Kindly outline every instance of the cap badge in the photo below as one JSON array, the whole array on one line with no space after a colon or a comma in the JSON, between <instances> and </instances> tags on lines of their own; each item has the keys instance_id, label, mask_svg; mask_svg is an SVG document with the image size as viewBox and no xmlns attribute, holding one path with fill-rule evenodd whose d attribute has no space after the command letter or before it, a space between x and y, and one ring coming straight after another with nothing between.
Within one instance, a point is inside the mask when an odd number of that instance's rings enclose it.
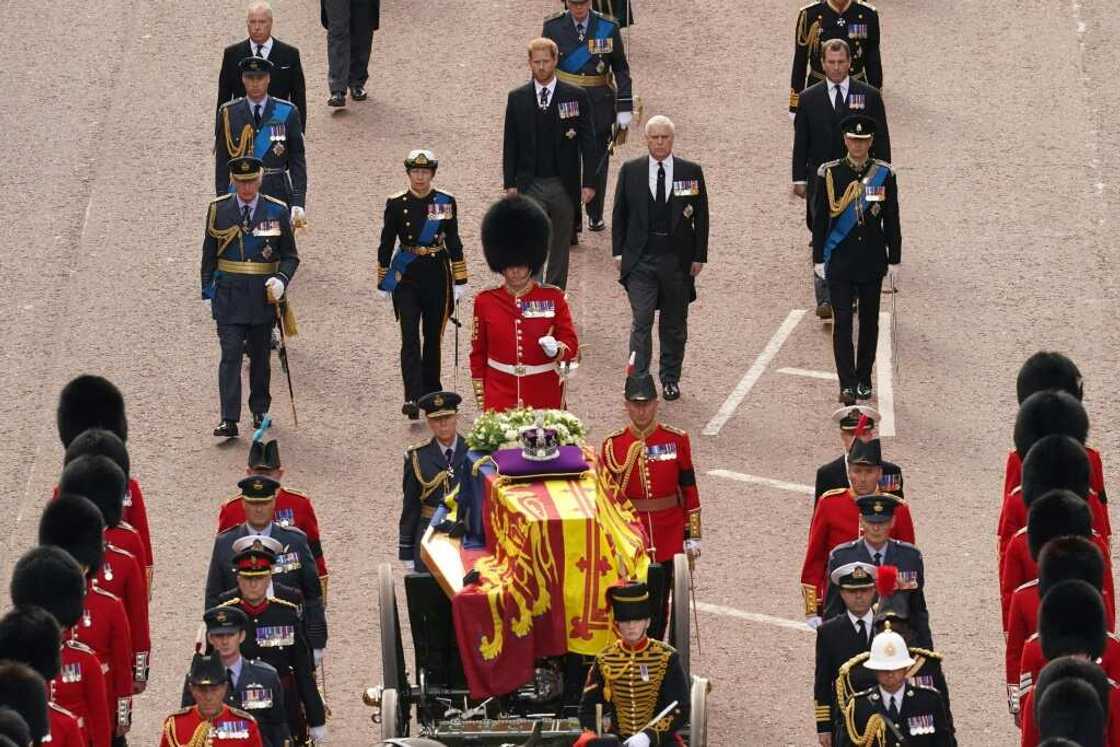
<instances>
[{"instance_id":1,"label":"cap badge","mask_svg":"<svg viewBox=\"0 0 1120 747\"><path fill-rule=\"evenodd\" d=\"M224 611L219 611L216 618L219 623L225 623L228 619L228 614Z\"/></svg>"},{"instance_id":2,"label":"cap badge","mask_svg":"<svg viewBox=\"0 0 1120 747\"><path fill-rule=\"evenodd\" d=\"M893 657L896 655L897 651L895 644L893 642L889 642L884 646L884 651L885 655L889 657Z\"/></svg>"},{"instance_id":3,"label":"cap badge","mask_svg":"<svg viewBox=\"0 0 1120 747\"><path fill-rule=\"evenodd\" d=\"M263 482L259 480L252 482L252 488L257 491L264 490L265 486Z\"/></svg>"},{"instance_id":4,"label":"cap badge","mask_svg":"<svg viewBox=\"0 0 1120 747\"><path fill-rule=\"evenodd\" d=\"M875 513L882 513L884 509L883 503L880 500L874 503L873 509Z\"/></svg>"},{"instance_id":5,"label":"cap badge","mask_svg":"<svg viewBox=\"0 0 1120 747\"><path fill-rule=\"evenodd\" d=\"M863 131L862 123L857 123L856 128L856 132L858 133L862 133Z\"/></svg>"},{"instance_id":6,"label":"cap badge","mask_svg":"<svg viewBox=\"0 0 1120 747\"><path fill-rule=\"evenodd\" d=\"M852 577L856 579L860 579L865 578L869 575L867 573L862 566L858 566L852 573Z\"/></svg>"},{"instance_id":7,"label":"cap badge","mask_svg":"<svg viewBox=\"0 0 1120 747\"><path fill-rule=\"evenodd\" d=\"M433 404L438 408L443 407L444 403L444 398L441 396L436 396L433 400ZM419 164L420 159L416 160Z\"/></svg>"}]
</instances>

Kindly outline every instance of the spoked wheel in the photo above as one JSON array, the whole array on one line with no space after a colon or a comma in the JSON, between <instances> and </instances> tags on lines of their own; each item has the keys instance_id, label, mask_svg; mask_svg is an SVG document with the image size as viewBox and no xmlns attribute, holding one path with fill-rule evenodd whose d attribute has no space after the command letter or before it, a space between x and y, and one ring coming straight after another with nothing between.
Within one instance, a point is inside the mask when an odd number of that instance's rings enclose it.
<instances>
[{"instance_id":1,"label":"spoked wheel","mask_svg":"<svg viewBox=\"0 0 1120 747\"><path fill-rule=\"evenodd\" d=\"M398 727L399 708L398 691L393 688L385 688L381 694L381 736L382 740L403 736Z\"/></svg>"},{"instance_id":2,"label":"spoked wheel","mask_svg":"<svg viewBox=\"0 0 1120 747\"><path fill-rule=\"evenodd\" d=\"M393 732L382 732L395 736L408 736L410 705L406 698L409 689L403 665L403 646L391 564L385 563L378 566L378 586L380 633L380 647L382 662L382 687L385 694L392 692L392 705L390 709L383 694L381 710L382 724L391 719Z\"/></svg>"},{"instance_id":3,"label":"spoked wheel","mask_svg":"<svg viewBox=\"0 0 1120 747\"><path fill-rule=\"evenodd\" d=\"M707 698L710 687L710 682L707 678L693 677L690 696L690 723L688 743L690 747L706 747L707 733Z\"/></svg>"},{"instance_id":4,"label":"spoked wheel","mask_svg":"<svg viewBox=\"0 0 1120 747\"><path fill-rule=\"evenodd\" d=\"M672 644L677 651L686 676L690 675L690 594L691 590L688 557L682 553L677 553L673 559L672 622Z\"/></svg>"}]
</instances>

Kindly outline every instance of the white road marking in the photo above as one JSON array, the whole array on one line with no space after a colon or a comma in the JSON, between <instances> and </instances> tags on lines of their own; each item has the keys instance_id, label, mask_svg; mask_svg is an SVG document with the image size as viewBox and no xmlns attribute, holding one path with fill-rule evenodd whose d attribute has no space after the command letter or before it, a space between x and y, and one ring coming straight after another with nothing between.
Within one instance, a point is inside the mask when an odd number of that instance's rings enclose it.
<instances>
[{"instance_id":1,"label":"white road marking","mask_svg":"<svg viewBox=\"0 0 1120 747\"><path fill-rule=\"evenodd\" d=\"M775 479L736 472L728 470L717 469L707 471L708 475L751 484L761 485L791 492L813 495L814 491L813 486L783 481Z\"/></svg>"},{"instance_id":2,"label":"white road marking","mask_svg":"<svg viewBox=\"0 0 1120 747\"><path fill-rule=\"evenodd\" d=\"M879 334L877 347L876 360L878 400L878 407L881 417L878 429L880 437L892 437L896 436L893 384L892 342L891 335L891 315L887 312L881 312L879 319Z\"/></svg>"},{"instance_id":3,"label":"white road marking","mask_svg":"<svg viewBox=\"0 0 1120 747\"><path fill-rule=\"evenodd\" d=\"M835 373L797 368L781 368L776 370L777 373L825 380L836 382L838 381L838 377Z\"/></svg>"},{"instance_id":4,"label":"white road marking","mask_svg":"<svg viewBox=\"0 0 1120 747\"><path fill-rule=\"evenodd\" d=\"M718 435L721 429L734 414L737 408L753 387L807 311L803 309L796 309L791 311L762 351L717 412L702 431L703 435L713 436Z\"/></svg>"},{"instance_id":5,"label":"white road marking","mask_svg":"<svg viewBox=\"0 0 1120 747\"><path fill-rule=\"evenodd\" d=\"M762 623L807 633L815 632L803 621L791 620L759 613L748 612L729 607L703 602L696 602L697 611L754 622Z\"/></svg>"}]
</instances>

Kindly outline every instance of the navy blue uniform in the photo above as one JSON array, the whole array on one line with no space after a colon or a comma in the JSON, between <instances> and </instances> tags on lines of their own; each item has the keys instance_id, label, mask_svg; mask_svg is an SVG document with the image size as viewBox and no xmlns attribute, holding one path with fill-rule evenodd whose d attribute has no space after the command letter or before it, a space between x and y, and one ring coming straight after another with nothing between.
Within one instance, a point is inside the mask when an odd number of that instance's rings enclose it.
<instances>
[{"instance_id":1,"label":"navy blue uniform","mask_svg":"<svg viewBox=\"0 0 1120 747\"><path fill-rule=\"evenodd\" d=\"M322 609L322 589L316 566L305 535L300 529L292 527L284 528L272 523L269 535L283 545L283 551L275 557L272 579L275 583L293 587L302 594L304 616L310 616L316 608ZM233 570L233 545L236 540L254 533L246 524L242 524L218 535L215 540L206 585L205 608L218 606L221 592L237 587L236 576Z\"/></svg>"},{"instance_id":2,"label":"navy blue uniform","mask_svg":"<svg viewBox=\"0 0 1120 747\"><path fill-rule=\"evenodd\" d=\"M873 6L861 0L851 0L843 10L838 12L832 5L840 3L829 0L817 0L801 8L796 24L795 37L795 52L792 66L789 111L796 112L799 107L799 98L804 89L825 78L821 61L821 42L836 37L846 39L851 51L851 77L865 82L878 89L883 88L883 76L880 52L880 28L878 12Z\"/></svg>"},{"instance_id":3,"label":"navy blue uniform","mask_svg":"<svg viewBox=\"0 0 1120 747\"><path fill-rule=\"evenodd\" d=\"M924 562L921 551L910 543L890 538L883 549L883 553L877 564L862 538L836 546L830 553L827 570L829 577L835 569L848 563L861 562L877 565L890 565L898 568L899 587L910 592L911 623L915 634L915 645L932 649L932 639L929 623L928 609L924 597ZM844 606L836 586L830 583L826 594L823 618L827 619L844 612Z\"/></svg>"},{"instance_id":4,"label":"navy blue uniform","mask_svg":"<svg viewBox=\"0 0 1120 747\"><path fill-rule=\"evenodd\" d=\"M428 527L432 517L446 495L452 491L468 473L469 467L466 461L467 449L464 438L458 437L449 463L441 444L433 437L429 442L412 447L405 452L402 486L403 504L399 527L399 559L405 561L414 560L417 572L428 572L421 558L420 541ZM460 499L460 517L463 504Z\"/></svg>"},{"instance_id":5,"label":"navy blue uniform","mask_svg":"<svg viewBox=\"0 0 1120 747\"><path fill-rule=\"evenodd\" d=\"M220 196L230 190L228 161L236 157L253 156L263 161L264 173L261 191L291 206L306 207L307 175L302 124L299 110L291 102L269 96L262 110L260 125L256 124L250 101L246 98L240 98L225 104L218 111L215 134L215 193Z\"/></svg>"}]
</instances>

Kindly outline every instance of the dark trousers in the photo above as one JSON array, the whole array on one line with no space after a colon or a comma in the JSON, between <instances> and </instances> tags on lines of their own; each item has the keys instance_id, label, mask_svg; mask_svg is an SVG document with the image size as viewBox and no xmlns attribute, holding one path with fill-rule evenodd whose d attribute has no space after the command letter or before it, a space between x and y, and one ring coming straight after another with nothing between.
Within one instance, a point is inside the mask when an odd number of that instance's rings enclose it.
<instances>
[{"instance_id":1,"label":"dark trousers","mask_svg":"<svg viewBox=\"0 0 1120 747\"><path fill-rule=\"evenodd\" d=\"M854 387L861 383L869 386L875 360L878 336L878 327L882 279L859 282L838 278L828 277L828 285L833 307L833 342L835 362L841 388ZM859 320L858 351L853 355L853 315L852 311L853 301L858 299Z\"/></svg>"},{"instance_id":2,"label":"dark trousers","mask_svg":"<svg viewBox=\"0 0 1120 747\"><path fill-rule=\"evenodd\" d=\"M818 277L814 271L810 269L816 305L830 304L828 282ZM815 179L811 178L806 185L806 224L811 234L813 227L815 200ZM809 249L810 262L812 265L813 248L810 240Z\"/></svg>"},{"instance_id":3,"label":"dark trousers","mask_svg":"<svg viewBox=\"0 0 1120 747\"><path fill-rule=\"evenodd\" d=\"M632 321L630 337L630 350L635 353L635 375L642 375L649 372L652 355L652 329L655 311L659 310L658 329L660 352L659 378L662 383L677 383L680 379L687 338L687 320L689 300L688 274L680 265L678 258L665 247L654 247L658 237L651 237L651 243L627 277L625 286L632 310Z\"/></svg>"},{"instance_id":4,"label":"dark trousers","mask_svg":"<svg viewBox=\"0 0 1120 747\"><path fill-rule=\"evenodd\" d=\"M255 325L217 323L217 331L221 352L219 368L219 390L222 420L240 421L241 403L241 366L244 352L248 352L250 363L249 382L250 386L249 405L252 414L268 413L271 401L270 389L270 339L273 322Z\"/></svg>"},{"instance_id":5,"label":"dark trousers","mask_svg":"<svg viewBox=\"0 0 1120 747\"><path fill-rule=\"evenodd\" d=\"M348 87L363 86L368 79L368 66L372 48L373 25L368 2L354 2L350 0L325 0L328 22L328 78L330 91L334 93L345 92Z\"/></svg>"},{"instance_id":6,"label":"dark trousers","mask_svg":"<svg viewBox=\"0 0 1120 747\"><path fill-rule=\"evenodd\" d=\"M538 202L550 218L552 229L548 258L537 279L565 290L568 277L570 245L572 234L574 217L576 209L561 179L556 177L533 180L525 194Z\"/></svg>"},{"instance_id":7,"label":"dark trousers","mask_svg":"<svg viewBox=\"0 0 1120 747\"><path fill-rule=\"evenodd\" d=\"M654 590L656 599L660 602L661 614L656 624L652 623L648 632L649 637L658 640L665 640L665 634L668 629L672 635L670 618L671 612L671 607L670 603L674 581L674 569L672 559L661 564L663 573L661 588ZM672 605L678 604L678 600L672 598ZM687 605L689 600L682 600L683 604Z\"/></svg>"},{"instance_id":8,"label":"dark trousers","mask_svg":"<svg viewBox=\"0 0 1120 747\"><path fill-rule=\"evenodd\" d=\"M596 129L596 138L598 142L598 152L601 156L598 164L599 170L594 177L593 184L595 191L595 195L586 208L589 221L593 223L602 222L609 166L609 156L606 149L611 137L611 130L609 126L601 130ZM578 218L579 212L578 208L576 212Z\"/></svg>"},{"instance_id":9,"label":"dark trousers","mask_svg":"<svg viewBox=\"0 0 1120 747\"><path fill-rule=\"evenodd\" d=\"M401 331L401 368L405 401L414 402L427 393L441 390L441 345L446 319L449 275L436 266L432 272L414 282L400 282L393 294ZM413 262L438 262L439 260L424 257Z\"/></svg>"}]
</instances>

